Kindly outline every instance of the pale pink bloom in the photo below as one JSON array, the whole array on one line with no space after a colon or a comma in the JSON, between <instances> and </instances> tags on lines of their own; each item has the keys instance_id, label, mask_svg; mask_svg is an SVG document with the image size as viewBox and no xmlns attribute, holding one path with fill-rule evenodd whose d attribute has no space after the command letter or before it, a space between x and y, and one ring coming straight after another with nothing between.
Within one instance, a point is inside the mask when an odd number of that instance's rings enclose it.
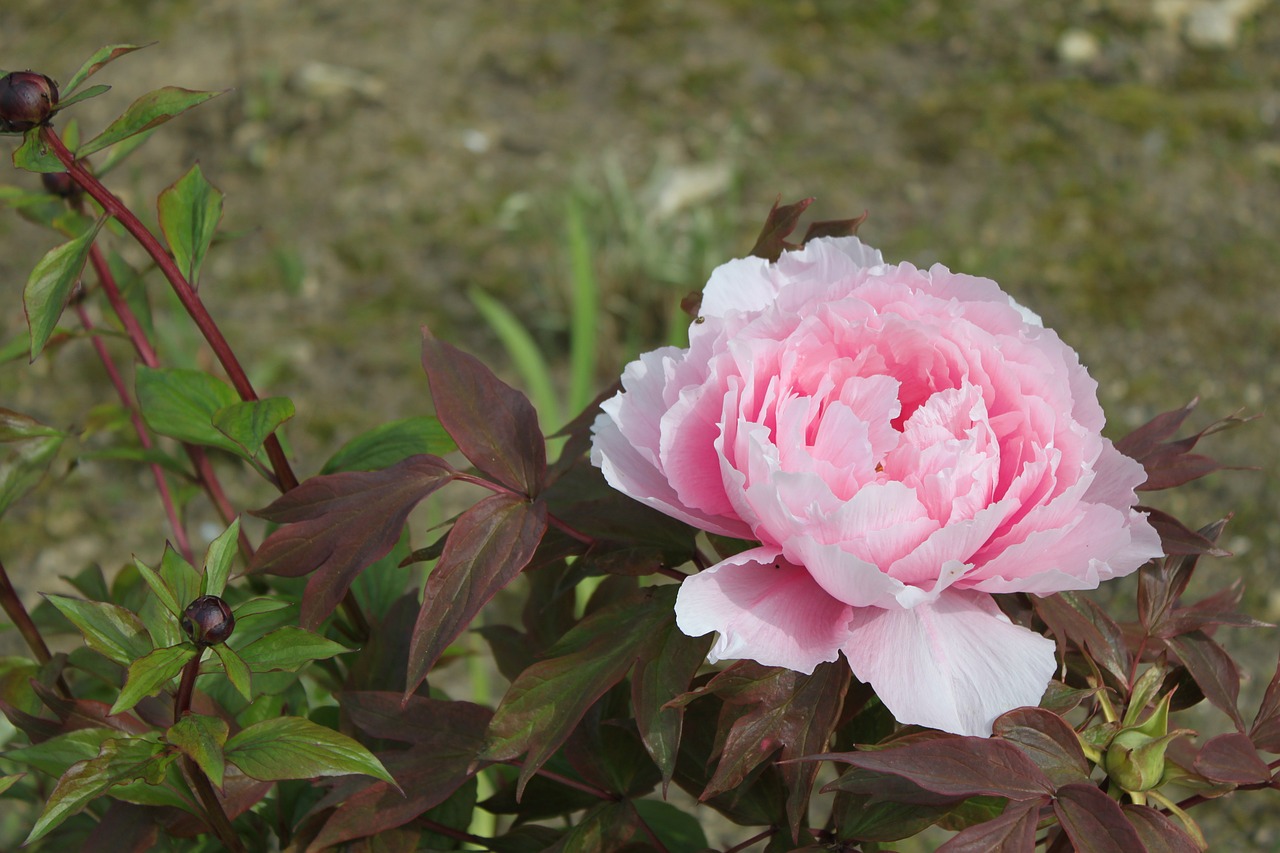
<instances>
[{"instance_id":1,"label":"pale pink bloom","mask_svg":"<svg viewBox=\"0 0 1280 853\"><path fill-rule=\"evenodd\" d=\"M640 501L703 530L760 543L684 580L676 605L677 625L690 636L719 632L709 659L745 658L806 673L843 652L856 676L869 683L898 720L962 734L989 736L995 717L1015 707L1037 704L1055 669L1053 641L1012 623L993 602L992 593L1089 590L1162 554L1158 535L1134 504L1145 472L1100 435L1104 422L1094 383L1071 348L987 279L884 261L856 238L819 239L773 263L754 257L729 262L711 274L687 350L667 346L626 366L622 392L604 404L594 426L593 460L611 485Z\"/></svg>"}]
</instances>

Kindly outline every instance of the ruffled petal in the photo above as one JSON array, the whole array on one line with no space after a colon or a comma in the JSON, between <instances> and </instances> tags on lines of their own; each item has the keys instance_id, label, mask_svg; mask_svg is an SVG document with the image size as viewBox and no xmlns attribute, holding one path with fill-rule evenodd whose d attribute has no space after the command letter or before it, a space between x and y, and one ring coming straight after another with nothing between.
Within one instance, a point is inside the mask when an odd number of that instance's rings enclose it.
<instances>
[{"instance_id":1,"label":"ruffled petal","mask_svg":"<svg viewBox=\"0 0 1280 853\"><path fill-rule=\"evenodd\" d=\"M769 666L779 666L808 674L820 663L834 661L849 635L845 629L852 609L826 594L809 576L804 569L787 561L776 548L760 547L736 555L682 581L675 606L677 627L688 636L699 636L715 630L719 634L708 658L712 663L722 659L750 659Z\"/></svg>"},{"instance_id":2,"label":"ruffled petal","mask_svg":"<svg viewBox=\"0 0 1280 853\"><path fill-rule=\"evenodd\" d=\"M1038 703L1056 667L1053 641L1010 622L988 595L951 590L941 595L935 602L906 610L855 608L849 628L851 637L842 648L858 678L870 684L897 720L963 735L989 737L995 717L1014 708Z\"/></svg>"}]
</instances>

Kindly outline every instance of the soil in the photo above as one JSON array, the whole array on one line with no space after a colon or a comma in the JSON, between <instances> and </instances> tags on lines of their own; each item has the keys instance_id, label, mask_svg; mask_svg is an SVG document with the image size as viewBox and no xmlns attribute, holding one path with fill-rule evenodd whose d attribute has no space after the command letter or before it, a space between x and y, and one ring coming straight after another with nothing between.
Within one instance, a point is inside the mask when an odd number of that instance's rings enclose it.
<instances>
[{"instance_id":1,"label":"soil","mask_svg":"<svg viewBox=\"0 0 1280 853\"><path fill-rule=\"evenodd\" d=\"M228 195L223 225L233 237L212 250L200 291L264 394L289 395L299 411L287 434L300 474L314 474L339 442L388 419L431 411L417 352L421 325L483 356L516 382L518 373L467 295L475 288L498 298L521 317L558 370L564 366L571 275L565 210L584 213L601 303L597 383L606 385L628 358L673 336L673 306L719 262L746 252L771 203L816 195L816 219L871 213L860 235L895 259L993 277L1077 349L1097 380L1113 437L1197 396L1196 427L1239 409L1263 414L1280 391L1280 63L1280 16L1274 3L1190 0L1094 0L1084 3L783 0L459 2L15 0L0 7L0 67L38 70L64 80L101 44L157 41L97 75L114 89L74 110L83 134L94 133L142 93L165 84L227 92L162 129L107 180L140 211L194 162ZM85 458L12 509L0 525L0 556L31 597L95 560L109 571L132 558L157 559L164 532L145 471ZM1221 473L1152 502L1197 526L1235 512L1224 539L1237 556L1205 565L1201 593L1242 577L1251 614L1280 620L1280 539L1273 460L1280 424L1267 417L1206 443L1208 451L1248 470ZM79 344L0 366L0 404L84 433L83 450L115 441L110 392L90 348ZM9 214L0 218L0 276L11 310L0 313L0 344L27 333L19 307L23 281L54 238ZM1280 825L1243 796L1238 811L1202 809L1221 850L1280 845ZM1274 635L1222 634L1247 663L1246 696L1258 699L1275 662ZM161 338L167 365L211 366L192 332ZM239 507L264 505L271 491L228 464L225 478ZM158 318L174 313L155 279L151 295ZM34 189L34 176L13 171L0 181ZM213 521L198 499L191 516Z\"/></svg>"}]
</instances>

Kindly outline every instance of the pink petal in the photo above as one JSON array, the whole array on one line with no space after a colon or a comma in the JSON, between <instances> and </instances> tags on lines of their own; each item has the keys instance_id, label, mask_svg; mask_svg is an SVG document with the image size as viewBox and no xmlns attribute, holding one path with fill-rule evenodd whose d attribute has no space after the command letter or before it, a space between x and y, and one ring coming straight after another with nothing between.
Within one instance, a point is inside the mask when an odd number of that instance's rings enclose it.
<instances>
[{"instance_id":1,"label":"pink petal","mask_svg":"<svg viewBox=\"0 0 1280 853\"><path fill-rule=\"evenodd\" d=\"M969 736L989 737L995 717L1014 708L1038 703L1056 667L1053 641L1011 623L987 595L949 590L932 603L905 610L855 608L850 626L851 639L842 647L856 676L869 684L899 722L920 725Z\"/></svg>"},{"instance_id":2,"label":"pink petal","mask_svg":"<svg viewBox=\"0 0 1280 853\"><path fill-rule=\"evenodd\" d=\"M709 661L743 657L765 665L784 667L808 674L820 663L836 660L841 645L849 639L845 628L852 609L827 595L802 568L786 561L776 548L760 547L735 555L681 582L675 609L677 626L688 636L700 636L712 631L720 633L709 655Z\"/></svg>"}]
</instances>

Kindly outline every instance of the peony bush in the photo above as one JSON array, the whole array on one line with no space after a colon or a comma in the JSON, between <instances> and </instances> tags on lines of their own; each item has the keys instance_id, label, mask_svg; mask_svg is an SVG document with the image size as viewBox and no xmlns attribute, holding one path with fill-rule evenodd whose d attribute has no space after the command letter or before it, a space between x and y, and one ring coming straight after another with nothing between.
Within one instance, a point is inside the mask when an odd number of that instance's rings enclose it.
<instances>
[{"instance_id":1,"label":"peony bush","mask_svg":"<svg viewBox=\"0 0 1280 853\"><path fill-rule=\"evenodd\" d=\"M483 364L422 328L422 365L431 394L416 417L370 426L319 460L295 460L280 436L301 413L287 397L262 395L195 287L216 236L225 198L194 166L158 196L154 230L105 183L111 170L159 126L219 94L166 87L144 94L97 134L81 130L66 110L107 90L87 80L136 45L102 48L62 85L34 70L0 75L0 131L13 136L17 184L0 188L0 201L57 236L22 288L28 335L3 349L34 361L57 349L92 347L117 416L105 430L114 464L146 472L155 490L135 503L164 517L170 536L149 555L104 554L31 607L0 562L0 605L30 654L0 659L0 847L39 850L342 851L458 850L665 853L883 850L888 842L949 851L1208 850L1193 813L1236 791L1275 787L1280 741L1280 672L1255 710L1239 708L1240 669L1214 634L1220 625L1267 628L1241 611L1238 584L1193 601L1185 593L1204 556L1217 558L1225 519L1195 529L1139 498L1219 471L1198 442L1244 420L1232 415L1189 432L1192 406L1163 414L1114 443L1107 439L1093 381L1068 345L988 279L889 263L855 236L861 219L818 222L790 241L810 201L773 206L749 255L719 267L689 308L689 347L648 351L548 442L531 402ZM0 517L89 452L77 429L0 407ZM191 340L148 309L163 287L170 289L204 343L174 367L153 342ZM233 505L223 479L262 482L279 495L260 508ZM1128 575L1134 607L1120 613L1081 593ZM410 513L448 491L451 517L428 529ZM207 543L188 527L196 506L220 516L224 529ZM1202 736L1182 723L1193 706L1215 717L1220 734ZM147 269L131 266L122 245L145 254Z\"/></svg>"}]
</instances>

